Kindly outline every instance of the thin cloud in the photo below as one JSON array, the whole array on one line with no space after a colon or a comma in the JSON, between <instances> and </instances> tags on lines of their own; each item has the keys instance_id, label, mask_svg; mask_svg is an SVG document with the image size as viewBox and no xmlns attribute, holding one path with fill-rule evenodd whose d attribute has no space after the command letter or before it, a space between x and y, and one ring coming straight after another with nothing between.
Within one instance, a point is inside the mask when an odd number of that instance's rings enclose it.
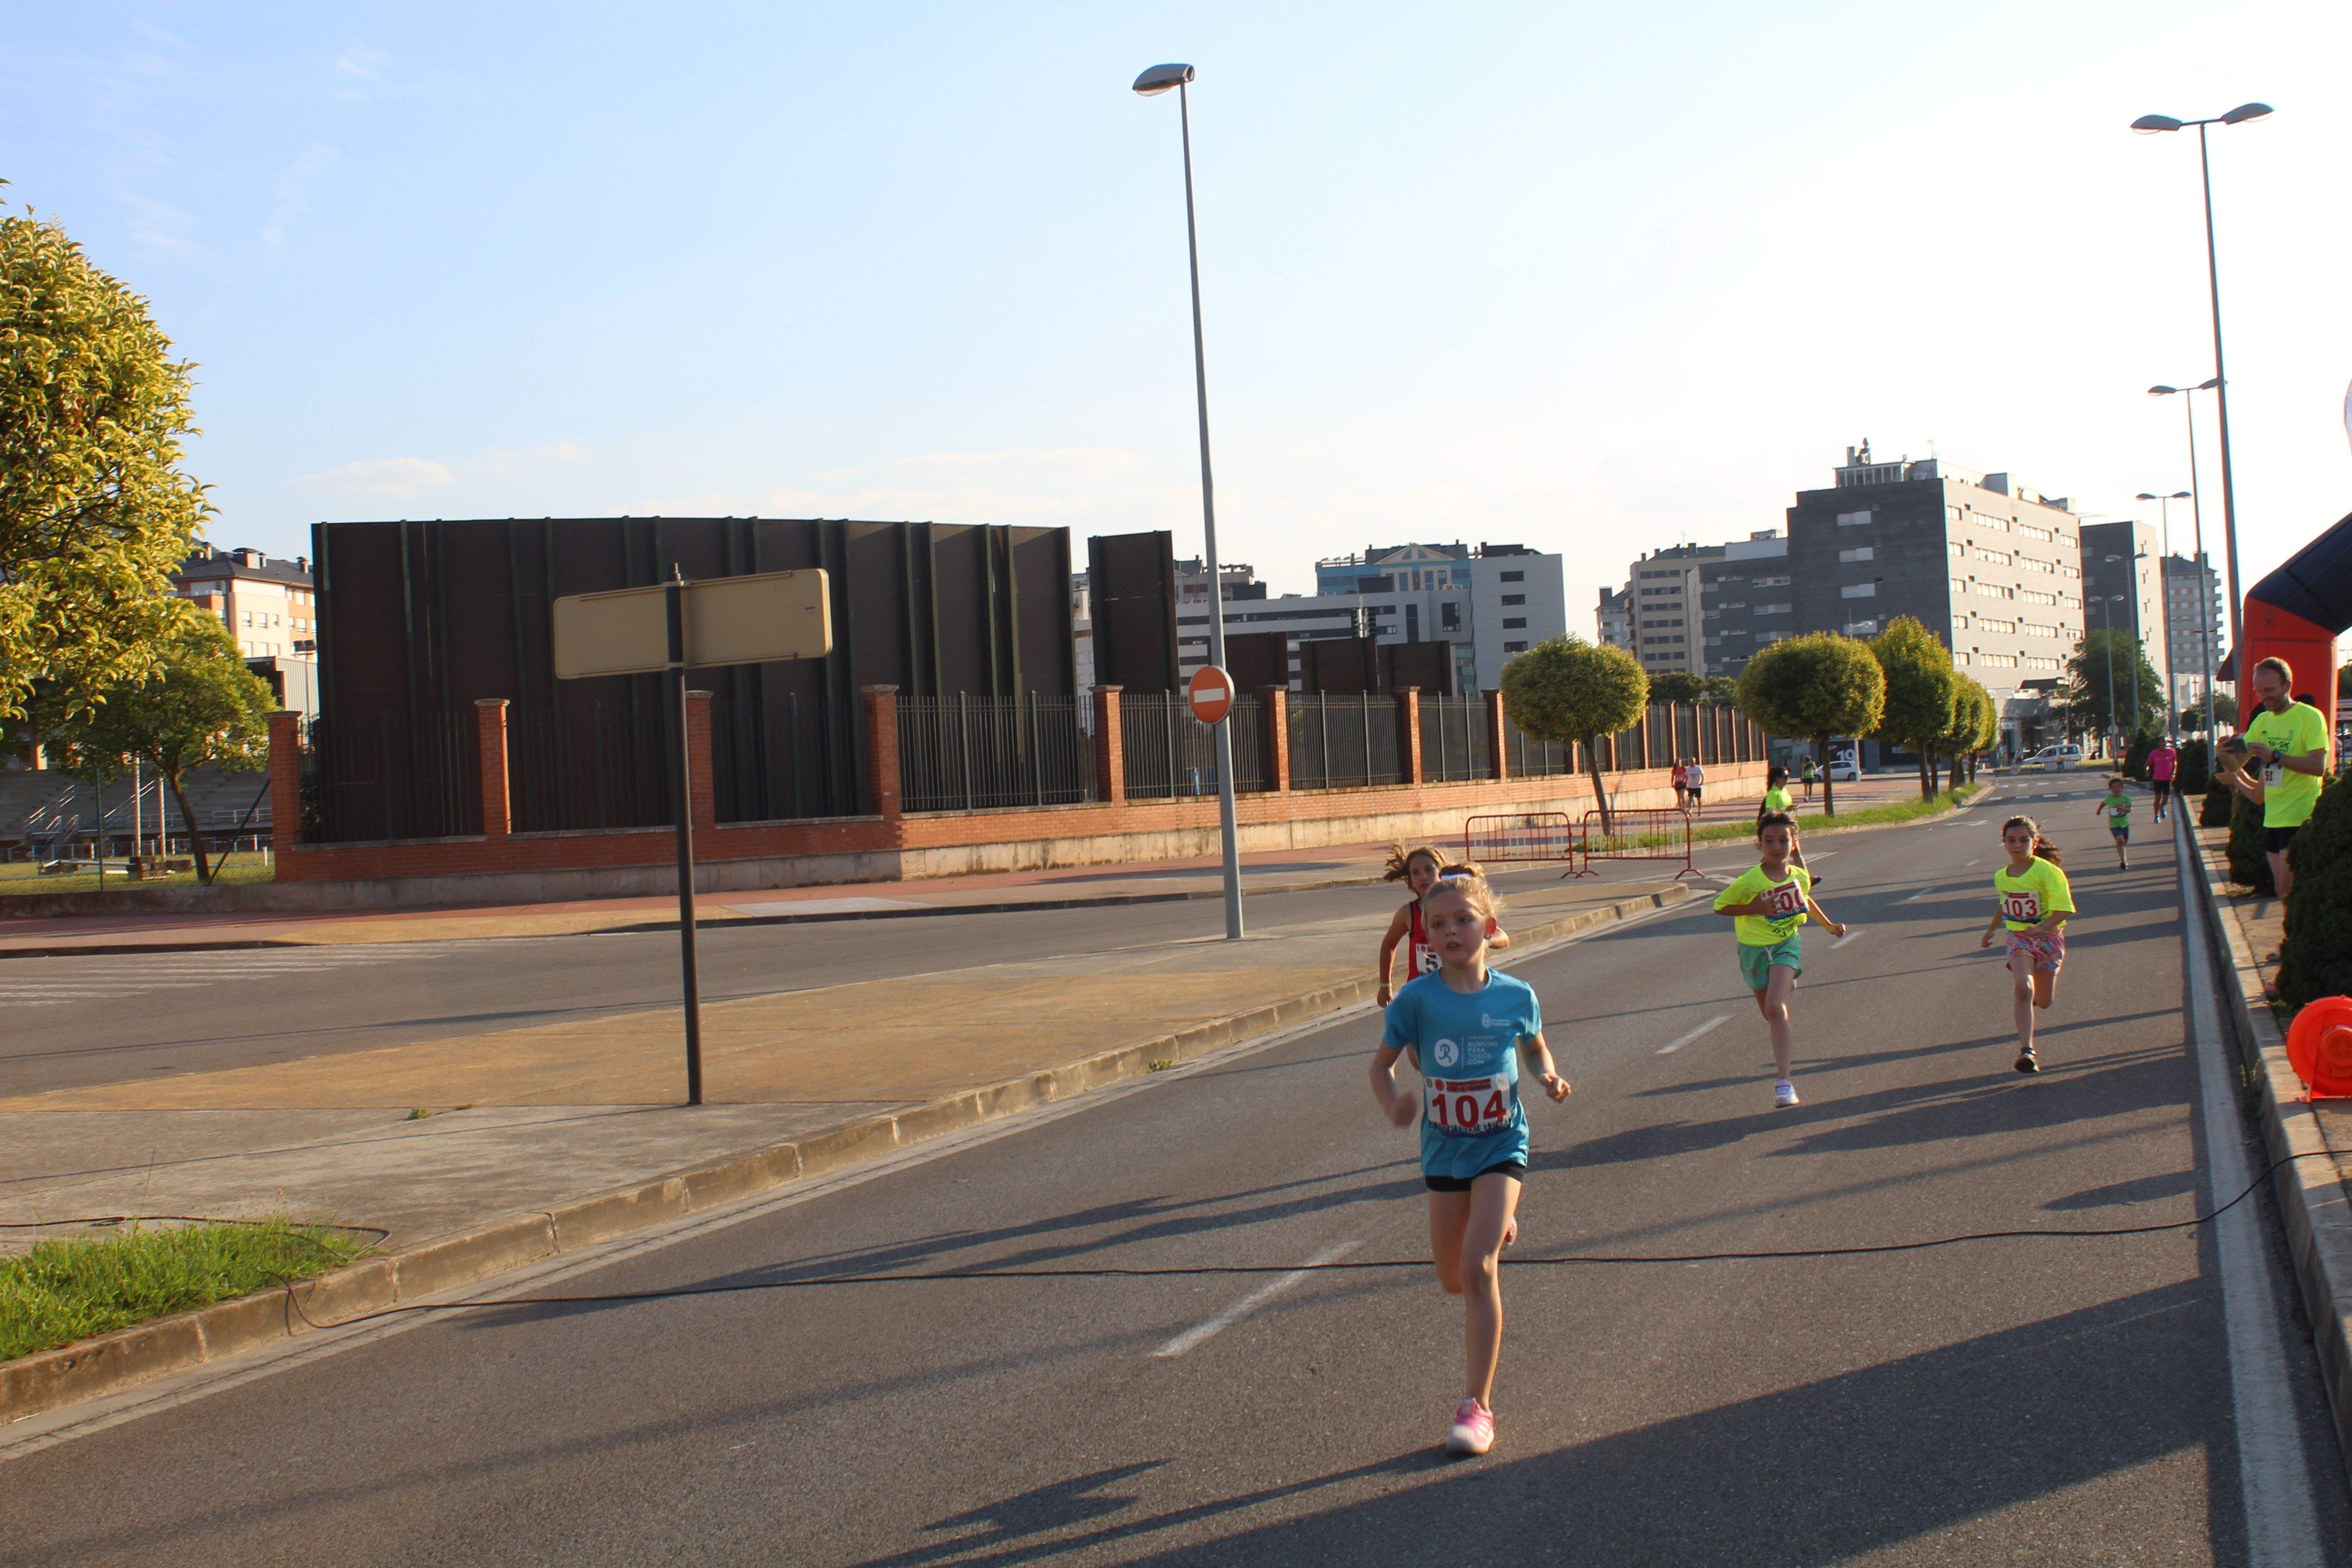
<instances>
[{"instance_id":1,"label":"thin cloud","mask_svg":"<svg viewBox=\"0 0 2352 1568\"><path fill-rule=\"evenodd\" d=\"M280 247L301 217L310 210L307 191L308 183L337 161L340 155L335 150L321 143L312 142L278 177L277 200L260 231L262 241L273 249Z\"/></svg>"},{"instance_id":2,"label":"thin cloud","mask_svg":"<svg viewBox=\"0 0 2352 1568\"><path fill-rule=\"evenodd\" d=\"M426 491L454 485L457 479L448 468L436 460L409 457L355 461L317 473L300 476L290 482L292 488L306 493L391 500L413 500Z\"/></svg>"},{"instance_id":3,"label":"thin cloud","mask_svg":"<svg viewBox=\"0 0 2352 1568\"><path fill-rule=\"evenodd\" d=\"M383 80L384 70L394 60L389 53L362 46L354 46L348 48L335 60L333 68L337 74L368 81Z\"/></svg>"}]
</instances>

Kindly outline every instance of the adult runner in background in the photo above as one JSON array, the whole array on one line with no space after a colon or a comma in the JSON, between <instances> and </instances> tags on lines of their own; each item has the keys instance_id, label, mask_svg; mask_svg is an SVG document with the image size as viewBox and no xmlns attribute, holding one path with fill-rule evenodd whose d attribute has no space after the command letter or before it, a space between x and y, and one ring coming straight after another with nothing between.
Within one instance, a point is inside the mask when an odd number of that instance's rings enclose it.
<instances>
[{"instance_id":1,"label":"adult runner in background","mask_svg":"<svg viewBox=\"0 0 2352 1568\"><path fill-rule=\"evenodd\" d=\"M2147 762L2153 795L2152 820L2158 824L2167 820L2179 763L2179 753L2168 737L2148 753Z\"/></svg>"},{"instance_id":2,"label":"adult runner in background","mask_svg":"<svg viewBox=\"0 0 2352 1568\"><path fill-rule=\"evenodd\" d=\"M2294 882L2287 849L2310 816L2319 798L2328 742L2327 721L2315 706L2291 699L2292 669L2284 659L2271 657L2257 663L2252 679L2261 710L2242 732L2245 758L2260 767L2259 776L2243 763L2234 763L2221 775L2233 790L2263 806L2263 847L2272 869L2283 915Z\"/></svg>"}]
</instances>

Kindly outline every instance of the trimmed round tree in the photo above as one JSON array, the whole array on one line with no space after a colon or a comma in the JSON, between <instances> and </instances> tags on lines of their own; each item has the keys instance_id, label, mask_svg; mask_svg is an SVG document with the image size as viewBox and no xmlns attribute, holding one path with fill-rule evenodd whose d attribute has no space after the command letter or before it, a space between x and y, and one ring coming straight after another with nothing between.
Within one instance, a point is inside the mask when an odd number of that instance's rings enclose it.
<instances>
[{"instance_id":1,"label":"trimmed round tree","mask_svg":"<svg viewBox=\"0 0 2352 1568\"><path fill-rule=\"evenodd\" d=\"M1931 799L1936 792L1936 757L1954 727L1959 682L1948 648L1915 616L1898 616L1867 645L1885 674L1885 701L1875 733L1879 739L1918 753L1921 798Z\"/></svg>"},{"instance_id":2,"label":"trimmed round tree","mask_svg":"<svg viewBox=\"0 0 2352 1568\"><path fill-rule=\"evenodd\" d=\"M1699 703L1706 697L1706 684L1699 676L1685 671L1666 671L1650 680L1649 702L1690 706Z\"/></svg>"},{"instance_id":3,"label":"trimmed round tree","mask_svg":"<svg viewBox=\"0 0 2352 1568\"><path fill-rule=\"evenodd\" d=\"M1501 687L1506 715L1522 732L1559 745L1581 744L1605 833L1613 833L1613 817L1600 766L1600 739L1629 728L1641 718L1649 701L1649 679L1632 652L1612 646L1590 644L1573 635L1546 639L1513 658L1503 667Z\"/></svg>"},{"instance_id":4,"label":"trimmed round tree","mask_svg":"<svg viewBox=\"0 0 2352 1568\"><path fill-rule=\"evenodd\" d=\"M1953 723L1937 743L1937 753L1949 760L1949 790L1956 791L1961 785L1964 764L1994 743L1999 733L1997 707L1986 688L1969 676L1957 676Z\"/></svg>"},{"instance_id":5,"label":"trimmed round tree","mask_svg":"<svg viewBox=\"0 0 2352 1568\"><path fill-rule=\"evenodd\" d=\"M1824 631L1770 643L1752 658L1740 679L1740 707L1747 716L1770 734L1810 739L1826 761L1832 736L1863 737L1879 729L1885 702L1886 679L1879 662L1867 643ZM1834 782L1824 776L1824 814L1834 816Z\"/></svg>"},{"instance_id":6,"label":"trimmed round tree","mask_svg":"<svg viewBox=\"0 0 2352 1568\"><path fill-rule=\"evenodd\" d=\"M2286 910L2287 936L2282 945L2278 982L2280 997L2296 1009L2321 997L2352 994L2352 789L2340 777L2328 779L2308 822L2293 840L2288 852L2294 881Z\"/></svg>"}]
</instances>

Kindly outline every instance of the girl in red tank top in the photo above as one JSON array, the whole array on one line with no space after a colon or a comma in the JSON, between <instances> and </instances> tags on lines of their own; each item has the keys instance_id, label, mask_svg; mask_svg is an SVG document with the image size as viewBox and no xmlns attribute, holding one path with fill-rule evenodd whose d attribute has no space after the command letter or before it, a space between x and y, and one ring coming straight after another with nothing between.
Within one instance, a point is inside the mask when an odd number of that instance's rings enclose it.
<instances>
[{"instance_id":1,"label":"girl in red tank top","mask_svg":"<svg viewBox=\"0 0 2352 1568\"><path fill-rule=\"evenodd\" d=\"M1476 866L1447 864L1436 847L1423 845L1408 850L1400 845L1392 845L1382 879L1405 882L1412 897L1393 918L1381 945L1377 970L1379 984L1376 1005L1386 1008L1393 994L1390 974L1398 946L1404 945L1407 958L1404 984L1438 970L1439 960L1429 943L1421 909L1421 898L1440 877L1456 874L1478 876ZM1492 950L1509 946L1509 936L1497 925L1490 922L1487 944Z\"/></svg>"}]
</instances>

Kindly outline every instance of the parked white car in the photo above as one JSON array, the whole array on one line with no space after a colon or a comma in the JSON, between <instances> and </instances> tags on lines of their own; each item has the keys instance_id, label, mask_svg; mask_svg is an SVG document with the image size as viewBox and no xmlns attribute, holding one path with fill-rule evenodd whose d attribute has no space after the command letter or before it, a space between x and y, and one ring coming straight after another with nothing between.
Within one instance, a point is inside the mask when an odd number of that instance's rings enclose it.
<instances>
[{"instance_id":1,"label":"parked white car","mask_svg":"<svg viewBox=\"0 0 2352 1568\"><path fill-rule=\"evenodd\" d=\"M1828 775L1832 783L1857 783L1862 775L1855 752L1848 752L1836 754L1829 765Z\"/></svg>"},{"instance_id":2,"label":"parked white car","mask_svg":"<svg viewBox=\"0 0 2352 1568\"><path fill-rule=\"evenodd\" d=\"M2080 745L2062 744L2043 748L2027 756L2020 764L2021 769L2036 769L2052 770L2075 767L2083 761L2084 753Z\"/></svg>"}]
</instances>

